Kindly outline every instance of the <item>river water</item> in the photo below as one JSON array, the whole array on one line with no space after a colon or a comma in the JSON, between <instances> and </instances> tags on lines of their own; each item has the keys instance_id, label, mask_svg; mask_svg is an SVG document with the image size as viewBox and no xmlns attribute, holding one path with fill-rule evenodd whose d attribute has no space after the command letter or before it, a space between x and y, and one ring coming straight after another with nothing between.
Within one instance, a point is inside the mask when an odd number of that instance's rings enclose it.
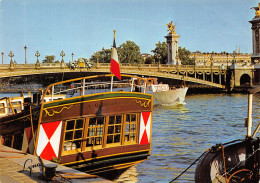
<instances>
[{"instance_id":1,"label":"river water","mask_svg":"<svg viewBox=\"0 0 260 183\"><path fill-rule=\"evenodd\" d=\"M244 118L247 117L247 95L241 94L194 94L186 97L186 105L170 106L158 106L154 107L153 113L152 142L151 155L149 159L139 164L135 167L133 175L137 176L134 178L128 178L133 180L129 182L145 182L149 183L154 182L168 182L172 180L184 170L202 154L205 150L218 143L222 143L238 139L244 139L246 134L246 129L244 126ZM194 182L194 174L197 163L195 164L182 176L175 182L184 183L189 183ZM259 122L260 114L259 102L260 96L260 95L254 97L254 106L253 110L254 116L254 131L256 124L257 118ZM256 136L260 136L258 132Z\"/></svg>"}]
</instances>

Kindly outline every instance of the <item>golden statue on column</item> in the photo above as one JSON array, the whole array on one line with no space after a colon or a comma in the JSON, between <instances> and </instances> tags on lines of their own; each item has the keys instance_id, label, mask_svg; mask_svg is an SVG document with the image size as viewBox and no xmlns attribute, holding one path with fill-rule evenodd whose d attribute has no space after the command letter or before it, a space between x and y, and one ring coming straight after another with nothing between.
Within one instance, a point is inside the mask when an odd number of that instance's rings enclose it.
<instances>
[{"instance_id":1,"label":"golden statue on column","mask_svg":"<svg viewBox=\"0 0 260 183\"><path fill-rule=\"evenodd\" d=\"M258 7L254 7L250 9L255 9L255 13L256 17L260 17L260 4L259 2Z\"/></svg>"},{"instance_id":2,"label":"golden statue on column","mask_svg":"<svg viewBox=\"0 0 260 183\"><path fill-rule=\"evenodd\" d=\"M165 25L169 28L168 29L167 31L169 31L169 34L176 34L175 30L176 22L174 26L172 21L168 24Z\"/></svg>"}]
</instances>

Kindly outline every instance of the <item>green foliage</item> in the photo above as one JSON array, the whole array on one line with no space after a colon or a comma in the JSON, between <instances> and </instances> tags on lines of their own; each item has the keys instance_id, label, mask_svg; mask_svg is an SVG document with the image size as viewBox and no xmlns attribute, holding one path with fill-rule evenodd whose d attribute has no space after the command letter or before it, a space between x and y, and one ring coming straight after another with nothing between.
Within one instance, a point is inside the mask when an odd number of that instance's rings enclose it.
<instances>
[{"instance_id":1,"label":"green foliage","mask_svg":"<svg viewBox=\"0 0 260 183\"><path fill-rule=\"evenodd\" d=\"M148 57L146 58L144 63L147 64L153 64L155 61L153 57Z\"/></svg>"},{"instance_id":2,"label":"green foliage","mask_svg":"<svg viewBox=\"0 0 260 183\"><path fill-rule=\"evenodd\" d=\"M184 47L185 48L179 47L178 52L179 59L181 60L182 65L194 65L194 58L191 58L191 52Z\"/></svg>"},{"instance_id":3,"label":"green foliage","mask_svg":"<svg viewBox=\"0 0 260 183\"><path fill-rule=\"evenodd\" d=\"M156 46L154 50L151 51L154 53L154 58L156 63L166 64L167 60L167 46L166 42L162 42L161 44L160 40L157 44L155 44Z\"/></svg>"},{"instance_id":4,"label":"green foliage","mask_svg":"<svg viewBox=\"0 0 260 183\"><path fill-rule=\"evenodd\" d=\"M135 63L139 63L141 60L140 52L140 48L137 44L132 41L127 40L126 43L121 44L118 49L117 48L120 63L128 63L132 64Z\"/></svg>"},{"instance_id":5,"label":"green foliage","mask_svg":"<svg viewBox=\"0 0 260 183\"><path fill-rule=\"evenodd\" d=\"M43 59L42 63L54 63L55 57L54 55L46 55L44 61ZM56 62L55 61L55 63L56 63Z\"/></svg>"},{"instance_id":6,"label":"green foliage","mask_svg":"<svg viewBox=\"0 0 260 183\"><path fill-rule=\"evenodd\" d=\"M119 60L120 63L139 63L141 60L140 51L140 47L137 45L132 41L126 41L126 43L121 44L117 49ZM94 63L98 63L96 62L103 63L110 63L111 57L111 49L104 49L104 48L100 51L98 51L93 54L89 60Z\"/></svg>"},{"instance_id":7,"label":"green foliage","mask_svg":"<svg viewBox=\"0 0 260 183\"><path fill-rule=\"evenodd\" d=\"M97 63L97 61L100 63L110 63L111 55L111 49L105 49L103 48L102 50L94 53L89 60L94 63Z\"/></svg>"}]
</instances>

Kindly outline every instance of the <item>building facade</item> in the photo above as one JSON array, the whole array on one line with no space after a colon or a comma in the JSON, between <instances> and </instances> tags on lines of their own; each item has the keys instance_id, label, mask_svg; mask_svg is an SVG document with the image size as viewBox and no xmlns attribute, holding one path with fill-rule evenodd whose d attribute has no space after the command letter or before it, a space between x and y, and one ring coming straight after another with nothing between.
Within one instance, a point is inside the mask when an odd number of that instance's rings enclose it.
<instances>
[{"instance_id":1,"label":"building facade","mask_svg":"<svg viewBox=\"0 0 260 183\"><path fill-rule=\"evenodd\" d=\"M251 55L253 54L246 53L242 53L234 51L233 53L228 53L224 52L218 53L214 52L210 53L203 53L196 51L198 52L193 52L191 53L191 57L194 58L196 66L212 66L210 65L217 66L223 66L225 67L230 66L233 64L235 64L239 66L247 66L251 65Z\"/></svg>"}]
</instances>

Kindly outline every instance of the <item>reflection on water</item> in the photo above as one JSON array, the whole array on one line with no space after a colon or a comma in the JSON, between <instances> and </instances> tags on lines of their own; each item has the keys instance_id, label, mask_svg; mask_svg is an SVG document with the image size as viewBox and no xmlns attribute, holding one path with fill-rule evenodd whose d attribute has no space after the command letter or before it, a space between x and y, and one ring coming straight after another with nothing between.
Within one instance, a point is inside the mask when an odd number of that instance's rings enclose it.
<instances>
[{"instance_id":1,"label":"reflection on water","mask_svg":"<svg viewBox=\"0 0 260 183\"><path fill-rule=\"evenodd\" d=\"M116 183L133 183L138 182L137 174L138 176L138 174L135 166L134 166L130 168L122 174L120 176L117 180L113 181Z\"/></svg>"},{"instance_id":2,"label":"reflection on water","mask_svg":"<svg viewBox=\"0 0 260 183\"><path fill-rule=\"evenodd\" d=\"M236 139L243 139L246 134L246 129L244 126L244 118L247 117L247 95L239 94L234 94L230 95L226 94L203 94L199 95L191 95L186 97L186 105L170 106L158 106L154 107L153 116L152 139L152 146L151 155L148 160L141 163L136 166L138 175L138 182L169 182L182 172L202 154L205 150L218 143L222 143ZM189 183L194 182L194 175L196 164L191 168L176 182L183 183ZM254 101L254 118L260 118L259 113L259 94ZM256 120L254 120L254 126L256 126Z\"/></svg>"}]
</instances>

